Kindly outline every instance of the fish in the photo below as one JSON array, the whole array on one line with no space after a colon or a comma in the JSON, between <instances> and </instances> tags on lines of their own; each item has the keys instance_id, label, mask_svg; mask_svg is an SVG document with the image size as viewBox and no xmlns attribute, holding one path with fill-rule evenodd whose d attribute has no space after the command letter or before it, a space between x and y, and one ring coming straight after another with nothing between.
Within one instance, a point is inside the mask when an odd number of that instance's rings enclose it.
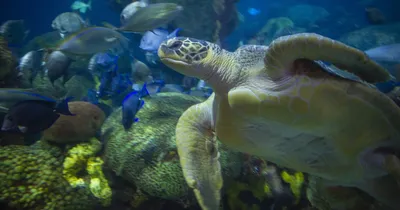
<instances>
[{"instance_id":1,"label":"fish","mask_svg":"<svg viewBox=\"0 0 400 210\"><path fill-rule=\"evenodd\" d=\"M54 81L61 77L63 77L63 84L64 84L70 79L71 75L69 75L68 70L68 69L71 64L73 60L60 51L53 51L48 57L45 66L47 74L48 77L52 85L54 85Z\"/></svg>"},{"instance_id":2,"label":"fish","mask_svg":"<svg viewBox=\"0 0 400 210\"><path fill-rule=\"evenodd\" d=\"M125 25L127 20L131 19L132 15L139 9L148 6L148 1L146 0L139 0L141 1L136 1L129 4L123 9L120 15L120 20L122 25Z\"/></svg>"},{"instance_id":3,"label":"fish","mask_svg":"<svg viewBox=\"0 0 400 210\"><path fill-rule=\"evenodd\" d=\"M17 132L29 134L39 133L47 129L53 125L60 116L60 114L65 114L69 115L74 116L74 114L70 113L68 106L68 101L72 98L67 98L60 103L61 104L56 104L52 101L36 100L28 100L19 102L11 107L4 118L1 129L1 131L6 132Z\"/></svg>"},{"instance_id":4,"label":"fish","mask_svg":"<svg viewBox=\"0 0 400 210\"><path fill-rule=\"evenodd\" d=\"M247 12L251 15L254 16L258 16L256 15L260 14L260 10L253 8L248 8Z\"/></svg>"},{"instance_id":5,"label":"fish","mask_svg":"<svg viewBox=\"0 0 400 210\"><path fill-rule=\"evenodd\" d=\"M152 72L148 66L144 63L137 59L133 59L131 63L131 78L136 82L150 82L153 80L152 73Z\"/></svg>"},{"instance_id":6,"label":"fish","mask_svg":"<svg viewBox=\"0 0 400 210\"><path fill-rule=\"evenodd\" d=\"M81 13L86 13L86 12L88 9L91 10L91 0L88 1L88 3L84 3L84 2L78 0L78 1L73 2L72 6L71 4L71 9L73 10L77 10Z\"/></svg>"},{"instance_id":7,"label":"fish","mask_svg":"<svg viewBox=\"0 0 400 210\"><path fill-rule=\"evenodd\" d=\"M392 62L396 63L400 63L400 43L395 43L397 44L393 44L385 45L381 46L367 50L365 52L370 58L376 61Z\"/></svg>"},{"instance_id":8,"label":"fish","mask_svg":"<svg viewBox=\"0 0 400 210\"><path fill-rule=\"evenodd\" d=\"M139 120L136 116L137 112L144 106L144 102L143 97L148 96L149 94L146 88L146 83L145 83L140 91L133 91L126 96L123 100L122 105L122 123L125 129L126 130L130 129L132 125L134 122L138 122Z\"/></svg>"},{"instance_id":9,"label":"fish","mask_svg":"<svg viewBox=\"0 0 400 210\"><path fill-rule=\"evenodd\" d=\"M72 12L64 12L66 13L62 13L59 15L53 20L51 25L53 29L57 30L59 33L61 38L65 38L67 36L77 32L81 30L89 25L87 21L84 21L80 15L76 13Z\"/></svg>"},{"instance_id":10,"label":"fish","mask_svg":"<svg viewBox=\"0 0 400 210\"><path fill-rule=\"evenodd\" d=\"M139 47L144 50L147 51L155 53L156 52L163 41L176 37L178 33L181 29L179 28L175 29L172 33L168 33L168 31L160 28L161 29L153 29L155 30L145 32L140 42L140 43Z\"/></svg>"},{"instance_id":11,"label":"fish","mask_svg":"<svg viewBox=\"0 0 400 210\"><path fill-rule=\"evenodd\" d=\"M44 51L42 48L41 50L31 51L25 54L19 61L17 68L21 74L26 76L28 79L31 84L32 82L37 75L39 71L41 71L43 67L43 61Z\"/></svg>"},{"instance_id":12,"label":"fish","mask_svg":"<svg viewBox=\"0 0 400 210\"><path fill-rule=\"evenodd\" d=\"M31 32L25 28L24 20L9 20L5 22L0 26L0 35L4 37L7 42L8 46L20 46L29 34Z\"/></svg>"},{"instance_id":13,"label":"fish","mask_svg":"<svg viewBox=\"0 0 400 210\"><path fill-rule=\"evenodd\" d=\"M167 24L173 20L183 11L183 7L177 4L171 3L156 3L154 4L150 4L147 6L138 8L136 12L129 17L129 18L124 20L125 25L124 23L121 27L117 28L107 23L102 23L113 29L119 31L137 33L142 33L156 29Z\"/></svg>"},{"instance_id":14,"label":"fish","mask_svg":"<svg viewBox=\"0 0 400 210\"><path fill-rule=\"evenodd\" d=\"M101 52L103 53L97 53L93 55L89 61L88 65L88 69L91 74L93 75L97 75L99 72L100 71L105 68L109 68L109 67L117 62L118 56L109 53L105 53Z\"/></svg>"},{"instance_id":15,"label":"fish","mask_svg":"<svg viewBox=\"0 0 400 210\"><path fill-rule=\"evenodd\" d=\"M115 52L119 52L123 50L128 50L129 39L124 36L115 30L103 27L89 27L82 30L72 35L67 38L58 46L57 50L67 53L78 55L92 55L96 53L110 51Z\"/></svg>"}]
</instances>

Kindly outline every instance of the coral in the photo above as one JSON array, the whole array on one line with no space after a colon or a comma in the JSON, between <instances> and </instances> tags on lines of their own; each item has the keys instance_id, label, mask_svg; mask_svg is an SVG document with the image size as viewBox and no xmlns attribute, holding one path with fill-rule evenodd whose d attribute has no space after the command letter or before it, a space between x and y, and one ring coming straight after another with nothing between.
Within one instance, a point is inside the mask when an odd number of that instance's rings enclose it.
<instances>
[{"instance_id":1,"label":"coral","mask_svg":"<svg viewBox=\"0 0 400 210\"><path fill-rule=\"evenodd\" d=\"M5 76L11 72L14 62L11 51L9 50L7 46L7 42L3 39L5 38L0 37L0 80L3 80Z\"/></svg>"},{"instance_id":2,"label":"coral","mask_svg":"<svg viewBox=\"0 0 400 210\"><path fill-rule=\"evenodd\" d=\"M68 103L70 111L76 115L72 116L61 115L57 121L48 129L43 132L43 139L48 141L60 143L80 142L87 141L92 137L94 137L101 127L105 119L105 114L101 109L94 105L88 102L78 101L73 102Z\"/></svg>"},{"instance_id":3,"label":"coral","mask_svg":"<svg viewBox=\"0 0 400 210\"><path fill-rule=\"evenodd\" d=\"M292 192L296 198L296 203L298 203L300 201L301 197L301 193L302 187L304 183L304 177L303 173L299 172L295 172L294 175L290 175L287 171L282 171L281 176L283 181L284 181L289 184Z\"/></svg>"},{"instance_id":4,"label":"coral","mask_svg":"<svg viewBox=\"0 0 400 210\"><path fill-rule=\"evenodd\" d=\"M185 110L193 104L200 103L203 99L179 93L160 93L152 97L144 98L145 102L144 107L135 115L140 119L129 130L125 130L121 123L121 109L118 109L113 112L103 125L102 130L106 142L104 159L107 166L115 172L119 176L132 183L141 190L152 196L168 199L178 199L187 195L188 189L182 173L176 149L175 136L175 127L178 119ZM228 152L226 148L221 145L221 163L224 176L236 177L240 172L241 160L240 154L233 152Z\"/></svg>"},{"instance_id":5,"label":"coral","mask_svg":"<svg viewBox=\"0 0 400 210\"><path fill-rule=\"evenodd\" d=\"M87 90L89 89L93 89L95 86L95 81L91 80L84 76L78 75L74 75L69 81L65 83L65 86L67 90L66 97L72 97L79 100L80 99L81 99L87 95Z\"/></svg>"},{"instance_id":6,"label":"coral","mask_svg":"<svg viewBox=\"0 0 400 210\"><path fill-rule=\"evenodd\" d=\"M54 48L59 44L62 39L57 31L52 31L54 32L49 32L36 37L29 41L27 45L25 46L23 51L26 53L33 50L36 50L44 48L45 49Z\"/></svg>"},{"instance_id":7,"label":"coral","mask_svg":"<svg viewBox=\"0 0 400 210\"><path fill-rule=\"evenodd\" d=\"M271 196L270 188L266 182L262 178L258 177L252 177L249 181L249 183L245 183L236 181L227 186L226 195L227 195L228 205L230 209L241 210L248 210L246 209L255 210L260 210L260 203L265 199ZM243 199L241 195L244 192L249 192L247 196ZM256 199L255 201L250 201ZM246 202L251 202L250 204ZM248 198L251 196L252 198Z\"/></svg>"},{"instance_id":8,"label":"coral","mask_svg":"<svg viewBox=\"0 0 400 210\"><path fill-rule=\"evenodd\" d=\"M51 145L42 144L40 141L31 146L8 146L0 147L0 200L7 203L12 207L19 209L30 209L45 210L60 209L64 210L71 209L92 209L95 205L95 200L90 196L90 192L83 188L74 190L62 176L62 163L60 159L53 156L54 154L61 155L59 149L50 149Z\"/></svg>"},{"instance_id":9,"label":"coral","mask_svg":"<svg viewBox=\"0 0 400 210\"><path fill-rule=\"evenodd\" d=\"M91 191L95 197L100 199L102 203L103 206L109 206L111 203L112 193L111 189L108 184L108 182L104 175L102 171L103 160L99 157L92 157L88 159L87 167L87 171L90 177L90 183L89 187Z\"/></svg>"},{"instance_id":10,"label":"coral","mask_svg":"<svg viewBox=\"0 0 400 210\"><path fill-rule=\"evenodd\" d=\"M100 151L101 147L101 143L97 139L93 138L87 143L80 143L68 150L68 152L63 164L63 177L67 180L71 187L76 188L86 188L88 185L91 192L95 197L99 199L103 206L107 206L111 204L111 199L112 193L107 180L104 176L102 169L103 161L99 157L95 157L96 153ZM82 176L82 170L86 168L88 176ZM88 178L90 180L84 180Z\"/></svg>"},{"instance_id":11,"label":"coral","mask_svg":"<svg viewBox=\"0 0 400 210\"><path fill-rule=\"evenodd\" d=\"M342 36L339 40L344 43L362 50L366 50L372 48L383 45L398 43L400 42L400 23L396 23L394 24L390 24L371 26L358 30L349 33Z\"/></svg>"}]
</instances>

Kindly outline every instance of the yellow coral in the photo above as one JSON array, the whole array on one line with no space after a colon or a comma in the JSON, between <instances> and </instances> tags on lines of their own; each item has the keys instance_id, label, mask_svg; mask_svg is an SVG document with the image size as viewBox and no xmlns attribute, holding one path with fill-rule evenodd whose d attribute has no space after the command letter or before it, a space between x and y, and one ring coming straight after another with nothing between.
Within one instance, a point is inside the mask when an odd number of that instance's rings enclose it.
<instances>
[{"instance_id":1,"label":"yellow coral","mask_svg":"<svg viewBox=\"0 0 400 210\"><path fill-rule=\"evenodd\" d=\"M302 186L304 182L304 177L303 173L299 172L294 173L294 175L290 175L288 172L284 171L281 174L282 179L287 183L290 184L290 187L293 194L295 195L296 199L296 203L298 203L300 201L301 197L301 192Z\"/></svg>"},{"instance_id":2,"label":"yellow coral","mask_svg":"<svg viewBox=\"0 0 400 210\"><path fill-rule=\"evenodd\" d=\"M67 156L64 161L63 174L64 177L72 187L84 187L88 186L93 195L100 200L101 203L105 206L110 205L111 201L112 193L111 189L108 184L108 182L103 173L102 170L103 161L99 157L95 157L95 155L101 148L101 143L97 139L93 138L87 143L82 143L78 144L72 148L68 151ZM78 173L85 168L86 169L90 178L90 184L86 183L83 178L78 177Z\"/></svg>"},{"instance_id":3,"label":"yellow coral","mask_svg":"<svg viewBox=\"0 0 400 210\"><path fill-rule=\"evenodd\" d=\"M100 199L103 205L103 206L107 206L111 204L112 191L108 184L108 182L104 175L102 171L102 168L103 162L100 157L92 157L88 159L87 167L87 171L90 177L90 190L93 194L96 197Z\"/></svg>"}]
</instances>

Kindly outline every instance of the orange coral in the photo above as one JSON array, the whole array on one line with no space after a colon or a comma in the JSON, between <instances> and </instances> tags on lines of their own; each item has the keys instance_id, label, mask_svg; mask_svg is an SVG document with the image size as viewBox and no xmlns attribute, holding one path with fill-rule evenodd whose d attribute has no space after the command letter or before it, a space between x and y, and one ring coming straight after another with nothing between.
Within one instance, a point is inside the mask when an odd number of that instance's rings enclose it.
<instances>
[{"instance_id":1,"label":"orange coral","mask_svg":"<svg viewBox=\"0 0 400 210\"><path fill-rule=\"evenodd\" d=\"M43 139L49 141L60 143L78 142L87 141L92 137L94 137L101 127L105 119L105 115L103 111L99 108L91 103L80 101L68 103L70 111L76 116L71 116L61 115L59 119L48 129L44 131L43 135Z\"/></svg>"}]
</instances>

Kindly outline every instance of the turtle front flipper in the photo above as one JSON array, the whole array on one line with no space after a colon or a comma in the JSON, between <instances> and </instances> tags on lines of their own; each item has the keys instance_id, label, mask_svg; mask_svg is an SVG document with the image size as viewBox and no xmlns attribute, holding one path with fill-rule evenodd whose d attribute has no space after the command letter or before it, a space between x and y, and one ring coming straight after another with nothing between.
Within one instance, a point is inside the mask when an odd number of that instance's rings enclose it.
<instances>
[{"instance_id":1,"label":"turtle front flipper","mask_svg":"<svg viewBox=\"0 0 400 210\"><path fill-rule=\"evenodd\" d=\"M199 203L203 210L219 210L220 194L220 190L222 187L222 177L216 138L212 124L212 100L215 97L211 96L208 100L200 104L195 105L191 107L183 113L178 122L176 129L176 142L181 165L185 179L190 188L193 188L194 192Z\"/></svg>"},{"instance_id":2,"label":"turtle front flipper","mask_svg":"<svg viewBox=\"0 0 400 210\"><path fill-rule=\"evenodd\" d=\"M293 62L298 59L321 60L329 62L342 69L351 72L367 82L371 83L384 82L392 79L392 76L382 67L372 60L363 52L355 48L346 45L338 41L313 33L300 33L295 35L283 36L273 41L270 45L264 60L268 74L272 79L277 80L288 74L283 69L288 69Z\"/></svg>"}]
</instances>

